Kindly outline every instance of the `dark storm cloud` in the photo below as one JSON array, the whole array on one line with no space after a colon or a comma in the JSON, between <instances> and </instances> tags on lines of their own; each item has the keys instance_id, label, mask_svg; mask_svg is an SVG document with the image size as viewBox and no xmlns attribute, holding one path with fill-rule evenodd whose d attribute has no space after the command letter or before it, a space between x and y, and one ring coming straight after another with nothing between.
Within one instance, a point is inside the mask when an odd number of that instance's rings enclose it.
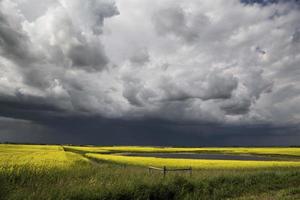
<instances>
[{"instance_id":1,"label":"dark storm cloud","mask_svg":"<svg viewBox=\"0 0 300 200\"><path fill-rule=\"evenodd\" d=\"M0 7L0 43L1 55L2 55L17 62L26 64L26 63L30 62L33 58L30 54L30 45L29 38L25 35L21 29L21 27L16 26L13 21L10 22L6 17L6 16L2 11L3 8Z\"/></svg>"},{"instance_id":2,"label":"dark storm cloud","mask_svg":"<svg viewBox=\"0 0 300 200\"><path fill-rule=\"evenodd\" d=\"M296 3L300 3L300 1L298 0L239 0L243 3L248 4L256 4L267 5L277 3L284 3L289 2Z\"/></svg>"},{"instance_id":3,"label":"dark storm cloud","mask_svg":"<svg viewBox=\"0 0 300 200\"><path fill-rule=\"evenodd\" d=\"M20 69L20 70L23 74L23 80L25 84L41 89L45 89L49 87L51 83L51 77L50 79L51 72L47 71L42 65L37 65L39 66L32 66ZM18 93L18 91L15 92Z\"/></svg>"},{"instance_id":4,"label":"dark storm cloud","mask_svg":"<svg viewBox=\"0 0 300 200\"><path fill-rule=\"evenodd\" d=\"M55 123L50 127L55 127L55 130L63 135L66 142L70 136L74 136L74 143L80 144L84 143L89 144L116 145L151 145L174 146L258 146L281 145L297 145L298 143L295 139L300 138L299 132L299 128L295 127L273 126L266 125L252 126L225 126L217 124L183 124L151 119L135 121L113 120L109 120L93 118L82 119L78 118L74 118L64 123ZM88 137L84 139L80 135L85 131L89 131Z\"/></svg>"},{"instance_id":5,"label":"dark storm cloud","mask_svg":"<svg viewBox=\"0 0 300 200\"><path fill-rule=\"evenodd\" d=\"M3 142L7 142L28 143L55 143L55 138L52 137L54 132L52 131L48 128L44 126L24 120L13 119L13 118L0 117L0 130L1 128L0 141Z\"/></svg>"},{"instance_id":6,"label":"dark storm cloud","mask_svg":"<svg viewBox=\"0 0 300 200\"><path fill-rule=\"evenodd\" d=\"M72 117L62 118L44 120L45 124L33 124L28 121L21 121L10 119L0 119L0 126L3 132L0 136L1 141L33 142L40 143L77 144L112 145L133 145L178 146L266 146L275 145L279 146L286 145L298 145L298 139L300 139L299 131L299 127L272 126L268 125L244 126L225 126L218 124L196 124L176 123L152 119L134 121L118 120L111 120L95 117ZM14 130L10 128L13 123L16 128ZM85 135L81 135L84 131Z\"/></svg>"},{"instance_id":7,"label":"dark storm cloud","mask_svg":"<svg viewBox=\"0 0 300 200\"><path fill-rule=\"evenodd\" d=\"M6 140L11 132L16 141L21 141L17 133L24 128L27 136L35 141L44 141L72 143L175 145L240 145L296 144L298 137L300 91L299 72L300 55L299 11L294 1L245 1L225 0L182 1L178 2L154 0L151 4L145 0L130 0L126 1L96 0L59 0L38 2L34 0L1 0L0 8L0 117L11 118L2 120L2 125ZM40 133L29 136L33 129ZM12 126L14 119L17 125Z\"/></svg>"},{"instance_id":8,"label":"dark storm cloud","mask_svg":"<svg viewBox=\"0 0 300 200\"><path fill-rule=\"evenodd\" d=\"M296 29L292 37L292 41L296 43L299 43L300 41L300 28Z\"/></svg>"},{"instance_id":9,"label":"dark storm cloud","mask_svg":"<svg viewBox=\"0 0 300 200\"><path fill-rule=\"evenodd\" d=\"M228 115L236 115L245 114L249 112L251 104L251 101L248 99L241 99L232 101L229 102L225 102L221 107L221 109L225 111Z\"/></svg>"},{"instance_id":10,"label":"dark storm cloud","mask_svg":"<svg viewBox=\"0 0 300 200\"><path fill-rule=\"evenodd\" d=\"M214 99L227 99L231 97L233 91L237 88L238 84L238 80L231 76L223 76L225 75L215 71L210 74L204 77L195 77L194 79L186 80L182 81L182 84L175 84L181 79L165 79L162 88L166 94L165 99L170 100L183 100L193 98L198 98L204 101Z\"/></svg>"},{"instance_id":11,"label":"dark storm cloud","mask_svg":"<svg viewBox=\"0 0 300 200\"><path fill-rule=\"evenodd\" d=\"M0 104L1 116L6 117L23 120L29 120L37 122L42 122L47 119L50 118L68 114L64 110L58 107L54 106L52 102L47 101L46 99L33 96L28 96L24 97L22 96L18 96L18 98L7 97L1 96Z\"/></svg>"},{"instance_id":12,"label":"dark storm cloud","mask_svg":"<svg viewBox=\"0 0 300 200\"><path fill-rule=\"evenodd\" d=\"M87 70L90 70L92 69L97 70L101 69L100 70L107 65L108 61L108 59L105 55L102 49L99 49L99 46L95 47L97 46L92 47L84 45L76 45L71 47L68 53L68 57L72 60L72 65L75 67L92 68Z\"/></svg>"}]
</instances>

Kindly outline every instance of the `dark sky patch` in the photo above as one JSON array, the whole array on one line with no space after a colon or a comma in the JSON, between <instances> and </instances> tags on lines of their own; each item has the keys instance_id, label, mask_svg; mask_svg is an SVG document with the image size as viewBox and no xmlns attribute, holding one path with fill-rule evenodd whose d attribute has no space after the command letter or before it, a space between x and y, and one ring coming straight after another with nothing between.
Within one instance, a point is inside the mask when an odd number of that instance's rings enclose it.
<instances>
[{"instance_id":1,"label":"dark sky patch","mask_svg":"<svg viewBox=\"0 0 300 200\"><path fill-rule=\"evenodd\" d=\"M121 0L63 0L43 1L43 5L35 0L1 0L0 8L0 141L115 145L158 145L203 146L250 145L254 146L271 145L299 145L300 109L300 91L299 66L300 60L299 1L268 0L214 1L209 0L197 1L173 1Z\"/></svg>"},{"instance_id":2,"label":"dark sky patch","mask_svg":"<svg viewBox=\"0 0 300 200\"><path fill-rule=\"evenodd\" d=\"M300 3L300 1L298 0L240 0L242 3L247 4L256 4L267 5L277 3L285 3L289 2L294 3Z\"/></svg>"},{"instance_id":3,"label":"dark sky patch","mask_svg":"<svg viewBox=\"0 0 300 200\"><path fill-rule=\"evenodd\" d=\"M15 141L22 142L21 137L24 142L50 143L109 145L139 145L162 146L271 146L298 145L296 139L300 139L299 128L293 127L261 125L257 126L225 126L214 124L178 124L166 121L154 120L141 120L137 121L117 120L109 120L96 117L83 118L81 117L70 117L68 118L58 118L49 120L44 124L33 124L29 126L24 123L15 123L16 130L14 132L7 127L10 123L6 123L6 127L3 123L0 124L6 132L13 132L13 134L2 134L0 138L3 141ZM29 131L35 131L33 134Z\"/></svg>"}]
</instances>

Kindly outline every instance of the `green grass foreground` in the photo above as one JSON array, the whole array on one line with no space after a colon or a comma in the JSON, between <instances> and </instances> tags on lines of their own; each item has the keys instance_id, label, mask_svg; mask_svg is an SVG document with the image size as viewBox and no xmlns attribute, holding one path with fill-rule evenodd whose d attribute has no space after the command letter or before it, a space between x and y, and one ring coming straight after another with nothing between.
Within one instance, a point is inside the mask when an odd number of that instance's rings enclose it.
<instances>
[{"instance_id":1,"label":"green grass foreground","mask_svg":"<svg viewBox=\"0 0 300 200\"><path fill-rule=\"evenodd\" d=\"M178 172L168 173L164 179L160 172L153 171L152 174L148 172L147 168L140 166L136 166L107 162L102 160L92 161L86 158L85 152L76 153L69 151L65 151L63 147L57 146L19 145L0 145L0 199L40 199L115 199L144 199L244 199L300 199L300 168L280 167L282 168L272 167L262 169L258 168L220 169L209 169L193 170L192 177L188 173Z\"/></svg>"}]
</instances>

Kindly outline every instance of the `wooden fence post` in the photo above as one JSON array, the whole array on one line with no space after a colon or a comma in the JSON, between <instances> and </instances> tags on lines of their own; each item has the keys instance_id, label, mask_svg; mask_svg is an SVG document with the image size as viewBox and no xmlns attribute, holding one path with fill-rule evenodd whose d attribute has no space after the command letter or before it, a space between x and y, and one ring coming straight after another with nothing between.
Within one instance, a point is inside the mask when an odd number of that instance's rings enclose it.
<instances>
[{"instance_id":1,"label":"wooden fence post","mask_svg":"<svg viewBox=\"0 0 300 200\"><path fill-rule=\"evenodd\" d=\"M187 168L172 168L174 169L170 168L168 170L166 166L163 166L162 168L150 166L149 165L148 170L149 174L151 174L152 170L157 170L161 172L162 170L163 174L163 177L165 177L167 173L167 171L171 171L169 172L176 171L183 171L185 173L189 173L190 176L192 176L192 168L191 166Z\"/></svg>"}]
</instances>

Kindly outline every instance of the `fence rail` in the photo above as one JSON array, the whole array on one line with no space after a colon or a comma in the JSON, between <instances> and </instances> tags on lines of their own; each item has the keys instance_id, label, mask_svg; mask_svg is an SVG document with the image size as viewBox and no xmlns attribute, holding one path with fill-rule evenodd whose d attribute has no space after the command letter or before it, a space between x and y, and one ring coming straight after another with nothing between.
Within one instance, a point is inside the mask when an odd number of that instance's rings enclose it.
<instances>
[{"instance_id":1,"label":"fence rail","mask_svg":"<svg viewBox=\"0 0 300 200\"><path fill-rule=\"evenodd\" d=\"M150 174L152 170L162 171L163 172L163 176L165 177L167 172L170 171L188 171L191 177L192 175L192 167L186 168L168 168L165 166L162 168L150 166L148 168Z\"/></svg>"}]
</instances>

